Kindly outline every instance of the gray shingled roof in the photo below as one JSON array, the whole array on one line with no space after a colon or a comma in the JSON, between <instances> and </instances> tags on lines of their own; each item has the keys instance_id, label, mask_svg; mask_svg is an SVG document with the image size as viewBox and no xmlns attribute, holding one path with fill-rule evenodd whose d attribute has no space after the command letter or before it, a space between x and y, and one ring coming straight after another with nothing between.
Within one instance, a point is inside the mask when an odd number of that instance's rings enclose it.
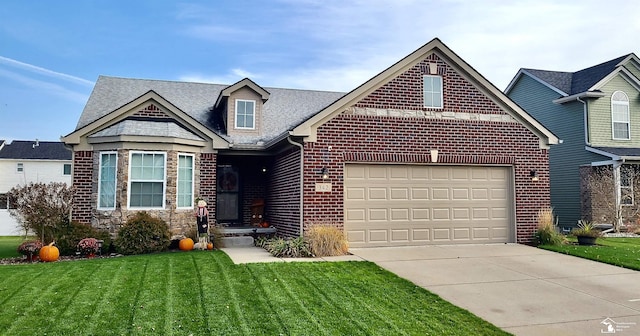
<instances>
[{"instance_id":1,"label":"gray shingled roof","mask_svg":"<svg viewBox=\"0 0 640 336\"><path fill-rule=\"evenodd\" d=\"M522 69L530 73L538 78L563 92L568 94L571 90L572 73L568 72L551 71L534 69Z\"/></svg>"},{"instance_id":2,"label":"gray shingled roof","mask_svg":"<svg viewBox=\"0 0 640 336\"><path fill-rule=\"evenodd\" d=\"M205 140L173 122L158 122L134 120L125 120L93 134L89 137L102 137L128 135L142 135L164 137L173 137L191 140L205 141Z\"/></svg>"},{"instance_id":3,"label":"gray shingled roof","mask_svg":"<svg viewBox=\"0 0 640 336\"><path fill-rule=\"evenodd\" d=\"M578 94L586 91L598 82L615 70L617 64L632 54L627 54L606 62L574 72L564 72L522 68L524 70L560 90L568 95Z\"/></svg>"},{"instance_id":4,"label":"gray shingled roof","mask_svg":"<svg viewBox=\"0 0 640 336\"><path fill-rule=\"evenodd\" d=\"M208 128L219 133L212 122L211 110L221 92L227 85L171 81L136 79L100 76L79 119L76 130L91 123L148 92L152 90ZM265 88L270 94L270 99L264 104L262 126L263 135L257 136L238 136L230 137L220 134L225 138L236 143L254 143L261 140L266 142L277 137L305 120L344 95L346 93L334 92L272 88Z\"/></svg>"},{"instance_id":5,"label":"gray shingled roof","mask_svg":"<svg viewBox=\"0 0 640 336\"><path fill-rule=\"evenodd\" d=\"M594 148L601 151L613 154L617 156L632 157L640 157L640 148L633 148L611 147L592 147Z\"/></svg>"},{"instance_id":6,"label":"gray shingled roof","mask_svg":"<svg viewBox=\"0 0 640 336\"><path fill-rule=\"evenodd\" d=\"M13 141L10 143L5 143L4 147L0 150L0 159L46 160L72 160L72 153L62 142L32 141Z\"/></svg>"}]
</instances>

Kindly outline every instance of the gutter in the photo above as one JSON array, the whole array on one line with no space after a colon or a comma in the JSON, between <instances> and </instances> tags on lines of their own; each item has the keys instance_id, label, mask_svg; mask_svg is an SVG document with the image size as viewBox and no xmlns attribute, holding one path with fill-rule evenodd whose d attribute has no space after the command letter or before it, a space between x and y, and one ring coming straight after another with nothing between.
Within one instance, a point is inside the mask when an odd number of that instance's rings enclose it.
<instances>
[{"instance_id":1,"label":"gutter","mask_svg":"<svg viewBox=\"0 0 640 336\"><path fill-rule=\"evenodd\" d=\"M561 104L575 100L579 98L597 98L604 97L605 93L598 91L588 91L584 92L556 99L551 102L558 104Z\"/></svg>"},{"instance_id":2,"label":"gutter","mask_svg":"<svg viewBox=\"0 0 640 336\"><path fill-rule=\"evenodd\" d=\"M588 128L588 118L587 103L579 97L575 97L577 101L582 103L583 105L583 113L584 133L584 140L586 145L591 146L589 139Z\"/></svg>"},{"instance_id":3,"label":"gutter","mask_svg":"<svg viewBox=\"0 0 640 336\"><path fill-rule=\"evenodd\" d=\"M300 232L300 237L303 237L304 233L304 196L303 192L304 190L304 146L301 144L292 140L291 136L287 136L287 141L291 144L300 148L300 194L299 198L300 208L300 216L299 220Z\"/></svg>"}]
</instances>

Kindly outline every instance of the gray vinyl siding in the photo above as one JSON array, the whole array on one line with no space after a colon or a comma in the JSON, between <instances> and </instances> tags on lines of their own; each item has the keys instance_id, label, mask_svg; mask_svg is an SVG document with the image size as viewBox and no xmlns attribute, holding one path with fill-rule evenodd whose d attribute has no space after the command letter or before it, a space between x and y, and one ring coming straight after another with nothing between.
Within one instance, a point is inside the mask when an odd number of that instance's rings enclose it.
<instances>
[{"instance_id":1,"label":"gray vinyl siding","mask_svg":"<svg viewBox=\"0 0 640 336\"><path fill-rule=\"evenodd\" d=\"M631 84L618 75L600 89L605 93L605 96L591 101L589 108L589 116L591 124L591 142L593 146L626 147L640 147L640 94ZM629 98L631 127L630 134L631 140L614 140L612 134L611 103L611 97L614 92L619 90L626 93Z\"/></svg>"},{"instance_id":2,"label":"gray vinyl siding","mask_svg":"<svg viewBox=\"0 0 640 336\"><path fill-rule=\"evenodd\" d=\"M583 104L576 101L563 104L553 104L553 100L559 98L559 94L529 77L524 74L509 92L509 97L559 137L564 143L551 146L549 153L550 167L551 197L551 203L558 218L559 226L563 227L574 226L581 217L580 192L580 180L579 167L584 164L588 164L594 161L605 160L601 156L585 151Z\"/></svg>"}]
</instances>

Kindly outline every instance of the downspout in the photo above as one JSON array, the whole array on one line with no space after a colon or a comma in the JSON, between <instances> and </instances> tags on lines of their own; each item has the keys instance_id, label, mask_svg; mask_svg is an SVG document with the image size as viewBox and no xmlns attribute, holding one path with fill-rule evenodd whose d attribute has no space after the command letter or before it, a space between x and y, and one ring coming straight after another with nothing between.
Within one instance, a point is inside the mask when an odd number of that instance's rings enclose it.
<instances>
[{"instance_id":1,"label":"downspout","mask_svg":"<svg viewBox=\"0 0 640 336\"><path fill-rule=\"evenodd\" d=\"M585 144L589 146L590 146L589 136L588 131L588 120L587 105L586 101L581 100L580 97L576 97L576 100L582 103L583 105L583 109L584 129L584 136Z\"/></svg>"},{"instance_id":2,"label":"downspout","mask_svg":"<svg viewBox=\"0 0 640 336\"><path fill-rule=\"evenodd\" d=\"M300 237L304 236L303 230L304 232L304 197L303 193L304 189L304 146L301 144L292 140L289 135L286 140L291 144L300 148L300 201L299 199L300 207L300 217L299 221L300 231Z\"/></svg>"}]
</instances>

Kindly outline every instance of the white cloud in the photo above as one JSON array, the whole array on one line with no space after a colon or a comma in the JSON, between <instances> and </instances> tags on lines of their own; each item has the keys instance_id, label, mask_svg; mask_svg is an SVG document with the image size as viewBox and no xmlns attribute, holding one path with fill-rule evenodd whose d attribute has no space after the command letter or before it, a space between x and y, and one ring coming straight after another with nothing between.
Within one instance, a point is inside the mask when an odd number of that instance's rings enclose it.
<instances>
[{"instance_id":1,"label":"white cloud","mask_svg":"<svg viewBox=\"0 0 640 336\"><path fill-rule=\"evenodd\" d=\"M22 75L14 72L5 70L0 68L0 77L4 77L35 89L41 94L53 94L57 96L62 97L68 100L84 104L88 100L88 95L76 92L77 91L70 90L60 85L31 78Z\"/></svg>"},{"instance_id":2,"label":"white cloud","mask_svg":"<svg viewBox=\"0 0 640 336\"><path fill-rule=\"evenodd\" d=\"M177 79L181 81L201 83L224 84L232 84L237 82L245 78L249 78L253 80L260 79L262 76L258 74L255 74L245 70L237 68L238 69L232 69L229 73L219 76L215 75L193 74L189 74L181 76Z\"/></svg>"},{"instance_id":3,"label":"white cloud","mask_svg":"<svg viewBox=\"0 0 640 336\"><path fill-rule=\"evenodd\" d=\"M92 87L95 83L91 81L87 80L74 76L58 72L15 60L7 57L0 56L0 63L15 67L32 72L56 78L77 83Z\"/></svg>"},{"instance_id":4,"label":"white cloud","mask_svg":"<svg viewBox=\"0 0 640 336\"><path fill-rule=\"evenodd\" d=\"M215 35L233 36L240 39L233 44L242 44L259 34L257 40L264 42L259 49L249 48L251 57L237 57L230 67L245 69L252 79L261 78L260 85L327 90L349 91L391 65L433 38L438 37L472 66L500 89L504 89L520 67L527 67L565 71L574 71L597 64L633 51L640 27L640 22L635 17L640 11L640 2L611 0L605 4L600 1L562 2L547 0L508 2L499 0L481 1L448 0L432 1L385 1L381 0L357 1L297 1L281 1L287 14L277 17L278 26L230 25L232 18L221 20L214 15L201 15L192 28L202 38L211 38ZM225 74L199 75L209 81L233 82L241 77L232 70Z\"/></svg>"}]
</instances>

